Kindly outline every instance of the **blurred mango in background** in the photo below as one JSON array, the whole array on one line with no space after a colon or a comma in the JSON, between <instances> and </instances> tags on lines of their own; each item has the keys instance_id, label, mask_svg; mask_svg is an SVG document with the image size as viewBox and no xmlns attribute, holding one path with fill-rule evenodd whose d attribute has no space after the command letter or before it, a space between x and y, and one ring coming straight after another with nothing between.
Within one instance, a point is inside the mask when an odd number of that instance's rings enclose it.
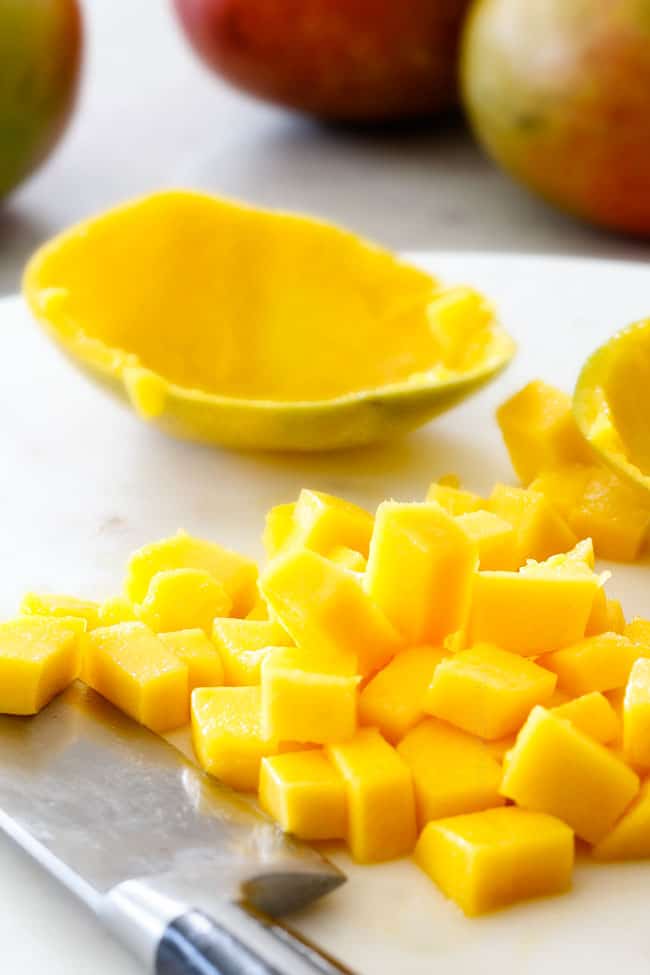
<instances>
[{"instance_id":1,"label":"blurred mango in background","mask_svg":"<svg viewBox=\"0 0 650 975\"><path fill-rule=\"evenodd\" d=\"M81 14L77 0L0 0L0 197L6 195L46 158L62 135L73 108L78 84L82 42Z\"/></svg>"},{"instance_id":2,"label":"blurred mango in background","mask_svg":"<svg viewBox=\"0 0 650 975\"><path fill-rule=\"evenodd\" d=\"M173 0L186 32L198 54L213 68L232 83L260 97L328 120L373 122L428 115L453 107L457 102L457 59L459 32L470 0Z\"/></svg>"}]
</instances>

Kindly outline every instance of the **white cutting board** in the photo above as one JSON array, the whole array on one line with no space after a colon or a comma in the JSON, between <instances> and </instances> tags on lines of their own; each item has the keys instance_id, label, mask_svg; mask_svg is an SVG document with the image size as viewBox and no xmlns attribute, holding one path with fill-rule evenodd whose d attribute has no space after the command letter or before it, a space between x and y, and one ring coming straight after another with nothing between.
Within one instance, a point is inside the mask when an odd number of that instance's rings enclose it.
<instances>
[{"instance_id":1,"label":"white cutting board","mask_svg":"<svg viewBox=\"0 0 650 975\"><path fill-rule=\"evenodd\" d=\"M48 589L101 598L118 591L127 555L141 544L184 528L259 557L264 512L273 504L292 499L303 485L324 490L372 507L384 498L421 499L431 478L455 470L472 490L487 491L495 480L513 478L493 417L495 405L535 375L570 389L584 356L617 328L650 313L650 268L640 265L552 258L419 254L416 261L449 281L476 284L496 301L503 321L521 347L515 363L493 386L407 439L383 446L324 456L237 454L171 440L149 428L72 370L31 322L19 299L0 301L0 615L13 615L25 589ZM338 852L334 859L349 873L349 884L296 919L297 927L365 975L476 975L477 970L515 975L571 975L588 965L591 975L607 975L622 965L627 975L647 975L650 958L650 863L602 867L579 862L572 895L525 904L480 920L467 921L409 861L359 869ZM0 836L0 973L42 972L54 975L132 975L139 970L70 897ZM622 599L628 615L650 612L650 569L642 565L615 568L610 592Z\"/></svg>"}]
</instances>

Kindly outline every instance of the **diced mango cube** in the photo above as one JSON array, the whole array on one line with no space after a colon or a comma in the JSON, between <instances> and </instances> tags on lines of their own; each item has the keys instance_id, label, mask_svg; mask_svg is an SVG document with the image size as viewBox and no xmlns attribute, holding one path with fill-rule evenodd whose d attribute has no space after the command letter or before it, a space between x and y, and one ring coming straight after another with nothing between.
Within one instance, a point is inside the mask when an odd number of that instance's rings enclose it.
<instances>
[{"instance_id":1,"label":"diced mango cube","mask_svg":"<svg viewBox=\"0 0 650 975\"><path fill-rule=\"evenodd\" d=\"M99 606L99 616L98 625L105 627L125 622L133 622L139 620L135 608L128 598L124 596L118 595L107 599Z\"/></svg>"},{"instance_id":2,"label":"diced mango cube","mask_svg":"<svg viewBox=\"0 0 650 975\"><path fill-rule=\"evenodd\" d=\"M282 548L297 547L310 549L322 555L328 555L336 546L345 546L351 548L367 557L370 540L373 528L373 518L371 514L353 503L325 493L304 489L300 493L293 515L293 528Z\"/></svg>"},{"instance_id":3,"label":"diced mango cube","mask_svg":"<svg viewBox=\"0 0 650 975\"><path fill-rule=\"evenodd\" d=\"M572 723L541 707L535 707L519 734L516 743L505 759L501 793L525 808L554 815L568 824L578 836L590 843L596 843L605 836L638 792L639 777L608 749L577 729Z\"/></svg>"},{"instance_id":4,"label":"diced mango cube","mask_svg":"<svg viewBox=\"0 0 650 975\"><path fill-rule=\"evenodd\" d=\"M501 738L519 729L533 706L547 702L553 693L556 682L554 676L535 663L520 656L489 645L478 645L443 660L436 668L425 702L425 711L481 738L492 740Z\"/></svg>"},{"instance_id":5,"label":"diced mango cube","mask_svg":"<svg viewBox=\"0 0 650 975\"><path fill-rule=\"evenodd\" d=\"M38 615L0 623L0 713L20 715L36 714L56 695L66 688L79 675L81 658L79 641L86 625L85 620L77 617L70 618L50 617Z\"/></svg>"},{"instance_id":6,"label":"diced mango cube","mask_svg":"<svg viewBox=\"0 0 650 975\"><path fill-rule=\"evenodd\" d=\"M613 827L592 850L593 855L597 860L608 861L650 858L650 781L645 781L642 786L638 796Z\"/></svg>"},{"instance_id":7,"label":"diced mango cube","mask_svg":"<svg viewBox=\"0 0 650 975\"><path fill-rule=\"evenodd\" d=\"M214 618L228 616L232 606L231 599L222 585L208 571L193 569L176 569L157 573L152 578L145 598L138 610L140 618L155 632L166 632L194 628L199 628L210 632Z\"/></svg>"},{"instance_id":8,"label":"diced mango cube","mask_svg":"<svg viewBox=\"0 0 650 975\"><path fill-rule=\"evenodd\" d=\"M212 639L219 652L224 668L224 680L227 685L242 686L259 684L261 680L261 665L271 647L288 646L293 642L284 628L274 621L260 621L216 618L213 623Z\"/></svg>"},{"instance_id":9,"label":"diced mango cube","mask_svg":"<svg viewBox=\"0 0 650 975\"><path fill-rule=\"evenodd\" d=\"M473 916L493 910L524 899L563 892L570 887L574 855L574 843L571 829L554 817L511 807L504 807L448 818L429 823L422 832L415 851L416 862L440 888L444 894L456 903L466 915Z\"/></svg>"},{"instance_id":10,"label":"diced mango cube","mask_svg":"<svg viewBox=\"0 0 650 975\"><path fill-rule=\"evenodd\" d=\"M159 634L160 641L188 667L189 691L197 687L207 687L224 685L224 670L220 655L214 644L208 638L202 629L189 629Z\"/></svg>"},{"instance_id":11,"label":"diced mango cube","mask_svg":"<svg viewBox=\"0 0 650 975\"><path fill-rule=\"evenodd\" d=\"M555 468L563 464L591 458L590 450L580 433L573 416L571 399L568 394L539 380L531 382L501 405L497 411L497 419L514 469L521 482L527 485L540 472Z\"/></svg>"},{"instance_id":12,"label":"diced mango cube","mask_svg":"<svg viewBox=\"0 0 650 975\"><path fill-rule=\"evenodd\" d=\"M345 781L348 813L346 836L353 857L360 862L373 862L391 859L409 854L415 845L416 835L416 819L414 793L411 774L407 766L397 753L382 737L376 729L359 729L352 739L344 744L327 746L326 753Z\"/></svg>"},{"instance_id":13,"label":"diced mango cube","mask_svg":"<svg viewBox=\"0 0 650 975\"><path fill-rule=\"evenodd\" d=\"M542 560L557 553L564 553L575 545L577 540L576 536L559 513L553 508L542 494L526 489L497 484L494 488L486 504L487 510L513 525L515 533L514 551L517 565L522 565L527 559Z\"/></svg>"},{"instance_id":14,"label":"diced mango cube","mask_svg":"<svg viewBox=\"0 0 650 975\"><path fill-rule=\"evenodd\" d=\"M428 821L502 805L505 801L500 795L501 767L482 741L434 718L427 718L411 730L397 747L398 753L410 768L413 778L419 829L423 828Z\"/></svg>"},{"instance_id":15,"label":"diced mango cube","mask_svg":"<svg viewBox=\"0 0 650 975\"><path fill-rule=\"evenodd\" d=\"M20 608L20 613L26 615L42 615L52 617L62 617L66 618L75 617L84 619L89 630L99 625L99 604L93 601L80 599L73 596L54 594L42 594L30 592L23 597Z\"/></svg>"},{"instance_id":16,"label":"diced mango cube","mask_svg":"<svg viewBox=\"0 0 650 975\"><path fill-rule=\"evenodd\" d=\"M529 485L530 490L542 494L557 512L569 523L573 512L580 503L586 490L593 468L580 463L574 463L560 466L555 469L543 471Z\"/></svg>"},{"instance_id":17,"label":"diced mango cube","mask_svg":"<svg viewBox=\"0 0 650 975\"><path fill-rule=\"evenodd\" d=\"M295 502L291 502L274 506L267 512L262 540L268 558L273 559L282 550L293 530L294 522Z\"/></svg>"},{"instance_id":18,"label":"diced mango cube","mask_svg":"<svg viewBox=\"0 0 650 975\"><path fill-rule=\"evenodd\" d=\"M436 502L449 513L456 516L479 511L485 505L483 500L478 494L436 481L429 486L425 501L430 502Z\"/></svg>"},{"instance_id":19,"label":"diced mango cube","mask_svg":"<svg viewBox=\"0 0 650 975\"><path fill-rule=\"evenodd\" d=\"M454 518L435 503L408 503L384 502L378 507L365 577L365 586L368 593L410 645L440 644L444 637L462 627L468 613L473 578L477 562L477 547Z\"/></svg>"},{"instance_id":20,"label":"diced mango cube","mask_svg":"<svg viewBox=\"0 0 650 975\"><path fill-rule=\"evenodd\" d=\"M552 708L555 714L570 721L574 726L602 744L607 744L617 739L620 733L620 722L616 712L607 698L599 692L591 692Z\"/></svg>"},{"instance_id":21,"label":"diced mango cube","mask_svg":"<svg viewBox=\"0 0 650 975\"><path fill-rule=\"evenodd\" d=\"M511 523L488 511L475 511L457 517L457 521L466 533L477 545L480 568L488 570L511 569L517 569L519 564L516 543L516 535L514 527Z\"/></svg>"},{"instance_id":22,"label":"diced mango cube","mask_svg":"<svg viewBox=\"0 0 650 975\"><path fill-rule=\"evenodd\" d=\"M626 637L615 633L606 633L589 637L571 646L543 655L537 662L557 675L559 687L574 696L582 695L595 691L607 691L626 684L634 661L643 655L650 656L650 648L645 651Z\"/></svg>"},{"instance_id":23,"label":"diced mango cube","mask_svg":"<svg viewBox=\"0 0 650 975\"><path fill-rule=\"evenodd\" d=\"M599 557L624 561L633 561L638 557L646 539L650 522L650 505L635 489L624 482L612 471L601 467L590 468L590 475L581 499L571 513L569 522L573 530L581 537L592 537Z\"/></svg>"},{"instance_id":24,"label":"diced mango cube","mask_svg":"<svg viewBox=\"0 0 650 975\"><path fill-rule=\"evenodd\" d=\"M320 749L316 749L262 758L259 785L259 800L262 808L278 822L283 830L305 840L313 841L345 838L347 821L346 790L343 779Z\"/></svg>"},{"instance_id":25,"label":"diced mango cube","mask_svg":"<svg viewBox=\"0 0 650 975\"><path fill-rule=\"evenodd\" d=\"M362 691L359 700L359 719L362 724L377 727L388 741L395 744L425 716L424 703L436 666L447 655L444 651L430 647L417 647L402 651L395 656L392 661L372 678Z\"/></svg>"},{"instance_id":26,"label":"diced mango cube","mask_svg":"<svg viewBox=\"0 0 650 975\"><path fill-rule=\"evenodd\" d=\"M622 607L620 601L606 597L603 586L597 592L589 619L587 623L586 636L600 635L606 632L624 634L626 625Z\"/></svg>"},{"instance_id":27,"label":"diced mango cube","mask_svg":"<svg viewBox=\"0 0 650 975\"><path fill-rule=\"evenodd\" d=\"M337 660L346 653L351 659L351 670L364 676L387 664L404 642L386 617L364 590L361 579L322 556L306 549L289 552L278 557L267 568L260 581L260 586L267 602L296 643L319 657L331 656Z\"/></svg>"},{"instance_id":28,"label":"diced mango cube","mask_svg":"<svg viewBox=\"0 0 650 975\"><path fill-rule=\"evenodd\" d=\"M267 621L269 618L268 609L264 601L261 596L258 596L253 606L244 619L255 621Z\"/></svg>"},{"instance_id":29,"label":"diced mango cube","mask_svg":"<svg viewBox=\"0 0 650 975\"><path fill-rule=\"evenodd\" d=\"M256 587L257 567L253 561L214 543L193 537L180 531L177 535L144 546L132 555L127 566L126 594L132 603L139 604L145 599L152 577L160 572L176 569L196 569L208 571L223 587L232 601L232 616L243 617L248 613L255 601L257 594Z\"/></svg>"},{"instance_id":30,"label":"diced mango cube","mask_svg":"<svg viewBox=\"0 0 650 975\"><path fill-rule=\"evenodd\" d=\"M516 739L516 735L512 734L499 739L484 742L484 744L490 755L502 764L508 751L514 746Z\"/></svg>"},{"instance_id":31,"label":"diced mango cube","mask_svg":"<svg viewBox=\"0 0 650 975\"><path fill-rule=\"evenodd\" d=\"M318 658L294 648L274 648L262 663L262 729L265 737L281 741L291 741L321 744L344 741L352 737L357 727L357 686L360 678L344 673L337 673L324 666Z\"/></svg>"},{"instance_id":32,"label":"diced mango cube","mask_svg":"<svg viewBox=\"0 0 650 975\"><path fill-rule=\"evenodd\" d=\"M108 627L100 627L84 635L82 642L83 652L83 679L95 690L137 721L159 733L171 730L187 722L189 715L189 697L188 668L161 641L147 626L138 622L128 622Z\"/></svg>"},{"instance_id":33,"label":"diced mango cube","mask_svg":"<svg viewBox=\"0 0 650 975\"><path fill-rule=\"evenodd\" d=\"M626 760L635 767L650 768L650 659L640 657L632 666L625 694L623 710L623 749Z\"/></svg>"},{"instance_id":34,"label":"diced mango cube","mask_svg":"<svg viewBox=\"0 0 650 975\"><path fill-rule=\"evenodd\" d=\"M359 552L346 546L339 545L329 551L328 558L332 561L351 571L362 573L364 572L367 564L366 558Z\"/></svg>"},{"instance_id":35,"label":"diced mango cube","mask_svg":"<svg viewBox=\"0 0 650 975\"><path fill-rule=\"evenodd\" d=\"M191 699L192 742L197 758L203 769L231 787L243 791L255 791L258 787L261 759L276 754L278 750L277 743L265 737L262 730L261 713L261 689L257 687L211 687L194 689Z\"/></svg>"},{"instance_id":36,"label":"diced mango cube","mask_svg":"<svg viewBox=\"0 0 650 975\"><path fill-rule=\"evenodd\" d=\"M629 639L636 644L646 647L650 649L650 621L635 616L632 621L625 626L624 635Z\"/></svg>"},{"instance_id":37,"label":"diced mango cube","mask_svg":"<svg viewBox=\"0 0 650 975\"><path fill-rule=\"evenodd\" d=\"M486 642L525 656L533 656L573 644L582 639L599 583L596 575L575 575L549 571L545 574L538 574L479 571L476 576L468 631L470 643Z\"/></svg>"}]
</instances>

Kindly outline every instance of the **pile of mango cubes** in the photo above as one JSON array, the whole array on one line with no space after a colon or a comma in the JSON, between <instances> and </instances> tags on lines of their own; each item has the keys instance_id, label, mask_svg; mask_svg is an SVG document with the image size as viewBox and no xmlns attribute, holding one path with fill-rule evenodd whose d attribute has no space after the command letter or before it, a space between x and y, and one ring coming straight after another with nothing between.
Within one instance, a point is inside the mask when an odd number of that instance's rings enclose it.
<instances>
[{"instance_id":1,"label":"pile of mango cubes","mask_svg":"<svg viewBox=\"0 0 650 975\"><path fill-rule=\"evenodd\" d=\"M162 734L190 722L196 759L206 771L237 790L258 792L260 804L286 831L308 840L344 840L355 860L365 864L413 854L418 865L470 916L528 897L560 892L570 887L576 836L601 860L650 857L650 620L625 620L620 604L605 594L607 575L594 572L594 545L625 558L642 549L650 518L642 504L629 505L625 485L602 489L609 475L588 463L571 421L568 400L534 383L502 408L499 418L516 467L532 488L497 485L487 499L462 489L451 477L433 483L424 502L384 501L373 515L346 501L310 490L268 512L264 540L269 562L260 575L251 559L182 533L139 549L129 560L124 593L101 604L62 596L27 594L17 619L0 625L0 712L34 714L77 676L142 724ZM574 490L583 467L602 488Z\"/></svg>"}]
</instances>

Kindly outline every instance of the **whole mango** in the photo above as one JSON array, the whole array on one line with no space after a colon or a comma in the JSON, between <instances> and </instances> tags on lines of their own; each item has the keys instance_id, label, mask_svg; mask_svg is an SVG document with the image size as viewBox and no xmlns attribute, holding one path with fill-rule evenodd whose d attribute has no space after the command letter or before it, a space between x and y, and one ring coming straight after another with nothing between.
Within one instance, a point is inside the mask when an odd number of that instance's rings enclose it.
<instances>
[{"instance_id":1,"label":"whole mango","mask_svg":"<svg viewBox=\"0 0 650 975\"><path fill-rule=\"evenodd\" d=\"M427 115L452 107L457 101L457 59L460 28L469 0L173 0L183 26L197 53L214 69L233 84L260 97L323 118L342 121L377 121Z\"/></svg>"},{"instance_id":2,"label":"whole mango","mask_svg":"<svg viewBox=\"0 0 650 975\"><path fill-rule=\"evenodd\" d=\"M0 196L4 196L44 160L62 135L73 107L78 83L82 37L81 15L77 0L0 0Z\"/></svg>"},{"instance_id":3,"label":"whole mango","mask_svg":"<svg viewBox=\"0 0 650 975\"><path fill-rule=\"evenodd\" d=\"M650 235L650 0L477 0L469 16L462 43L462 84L464 100L476 134L488 153L513 176L553 203L597 224L639 235Z\"/></svg>"}]
</instances>

